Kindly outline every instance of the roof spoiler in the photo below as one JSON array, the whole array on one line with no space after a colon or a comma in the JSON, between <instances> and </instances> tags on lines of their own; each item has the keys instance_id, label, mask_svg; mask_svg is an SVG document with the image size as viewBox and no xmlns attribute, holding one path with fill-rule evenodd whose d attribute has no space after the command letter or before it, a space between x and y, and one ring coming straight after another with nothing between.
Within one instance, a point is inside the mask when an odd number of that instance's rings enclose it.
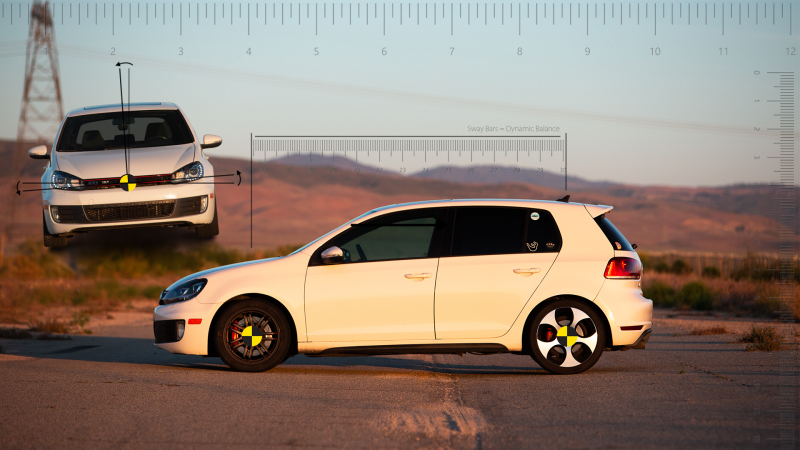
<instances>
[{"instance_id":1,"label":"roof spoiler","mask_svg":"<svg viewBox=\"0 0 800 450\"><path fill-rule=\"evenodd\" d=\"M593 218L598 218L606 213L610 212L613 208L612 206L602 205L584 205L587 211L591 216Z\"/></svg>"},{"instance_id":2,"label":"roof spoiler","mask_svg":"<svg viewBox=\"0 0 800 450\"><path fill-rule=\"evenodd\" d=\"M557 201L567 203L569 202L570 195L567 195L560 199L555 200Z\"/></svg>"}]
</instances>

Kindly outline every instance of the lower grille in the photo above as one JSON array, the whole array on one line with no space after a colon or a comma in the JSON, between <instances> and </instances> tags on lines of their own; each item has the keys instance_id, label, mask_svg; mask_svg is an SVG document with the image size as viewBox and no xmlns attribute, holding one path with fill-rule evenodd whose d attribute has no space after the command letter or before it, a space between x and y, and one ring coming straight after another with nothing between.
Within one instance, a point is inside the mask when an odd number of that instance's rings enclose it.
<instances>
[{"instance_id":1,"label":"lower grille","mask_svg":"<svg viewBox=\"0 0 800 450\"><path fill-rule=\"evenodd\" d=\"M163 200L159 201L118 204L94 205L85 205L83 208L87 218L93 222L114 222L131 220L152 219L168 217L172 215L175 209L175 200Z\"/></svg>"},{"instance_id":2,"label":"lower grille","mask_svg":"<svg viewBox=\"0 0 800 450\"><path fill-rule=\"evenodd\" d=\"M182 320L164 320L162 321L154 321L154 336L156 344L176 342L180 340L178 336L178 325L180 321L186 323Z\"/></svg>"},{"instance_id":3,"label":"lower grille","mask_svg":"<svg viewBox=\"0 0 800 450\"><path fill-rule=\"evenodd\" d=\"M82 206L78 205L62 205L58 206L51 206L51 215L56 222L65 224L84 223L88 222L84 214Z\"/></svg>"}]
</instances>

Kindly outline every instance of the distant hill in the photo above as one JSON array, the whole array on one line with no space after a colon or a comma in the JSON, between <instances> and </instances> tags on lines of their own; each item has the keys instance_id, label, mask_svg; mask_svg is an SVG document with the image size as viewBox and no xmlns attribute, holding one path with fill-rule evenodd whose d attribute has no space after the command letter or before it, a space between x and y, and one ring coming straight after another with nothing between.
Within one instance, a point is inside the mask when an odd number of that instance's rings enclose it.
<instances>
[{"instance_id":1,"label":"distant hill","mask_svg":"<svg viewBox=\"0 0 800 450\"><path fill-rule=\"evenodd\" d=\"M460 183L493 184L520 183L532 184L553 189L565 190L565 178L563 174L557 174L552 172L502 166L484 166L461 167L457 166L441 166L410 174L413 176L428 179L434 179ZM581 190L605 188L615 184L610 182L592 182L579 177L569 176L567 186L571 190Z\"/></svg>"},{"instance_id":2,"label":"distant hill","mask_svg":"<svg viewBox=\"0 0 800 450\"><path fill-rule=\"evenodd\" d=\"M556 199L565 195L563 187L534 174L526 174L540 184L512 179L501 183L488 182L462 182L427 176L375 173L370 167L342 158L293 156L276 162L255 162L252 181L253 243L258 249L289 243L304 243L371 209L392 203L449 198L501 198ZM776 251L765 243L777 240L776 221L767 212L774 211L779 192L777 187L730 186L710 188L692 188L624 185L584 181L576 179L574 186L570 177L571 201L614 205L609 217L642 251L673 250L736 253L748 251ZM217 173L242 172L242 185L217 185L221 234L216 241L222 245L250 248L250 161L213 157L211 161ZM12 175L9 163L0 170L2 189L0 200L4 213L14 202L16 214L12 229L14 243L28 236L41 238L41 195L37 192L14 194L17 180L37 181L43 169L43 162L18 155L18 175ZM12 144L0 141L0 158L10 162ZM192 243L190 230L178 229L163 232L172 236L185 238ZM127 236L123 230L107 233L122 240ZM0 221L9 221L10 215L0 215ZM78 242L87 238L79 236L70 242ZM486 173L476 172L485 180Z\"/></svg>"}]
</instances>

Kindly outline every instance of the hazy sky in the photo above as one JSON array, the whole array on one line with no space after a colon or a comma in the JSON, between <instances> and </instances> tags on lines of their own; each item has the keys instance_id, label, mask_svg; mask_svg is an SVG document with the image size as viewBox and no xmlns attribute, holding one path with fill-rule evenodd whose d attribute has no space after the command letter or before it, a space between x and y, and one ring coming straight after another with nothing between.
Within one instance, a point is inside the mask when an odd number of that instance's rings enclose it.
<instances>
[{"instance_id":1,"label":"hazy sky","mask_svg":"<svg viewBox=\"0 0 800 450\"><path fill-rule=\"evenodd\" d=\"M76 107L119 102L118 61L131 61L131 101L174 101L186 112L196 132L222 135L225 144L213 154L249 158L251 134L310 135L471 135L468 127L549 126L569 135L569 173L590 179L630 183L698 186L775 180L777 133L766 129L779 126L777 95L778 71L800 70L799 14L797 2L739 3L412 3L66 3L56 2L54 18L65 112ZM14 3L1 3L0 30L0 139L15 138L23 86L28 3ZM383 158L380 164L390 171L404 166L410 172L445 162L404 157L404 161ZM559 172L562 158L520 158L519 165ZM517 165L512 156L496 156L496 164ZM491 157L473 155L474 163L492 163ZM452 164L469 165L469 159L450 156Z\"/></svg>"}]
</instances>

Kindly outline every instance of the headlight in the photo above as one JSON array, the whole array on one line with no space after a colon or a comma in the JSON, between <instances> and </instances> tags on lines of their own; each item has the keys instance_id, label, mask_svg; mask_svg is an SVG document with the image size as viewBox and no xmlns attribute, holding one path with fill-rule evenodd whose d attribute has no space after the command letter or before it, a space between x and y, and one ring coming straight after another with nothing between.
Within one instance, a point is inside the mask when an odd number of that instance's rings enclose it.
<instances>
[{"instance_id":1,"label":"headlight","mask_svg":"<svg viewBox=\"0 0 800 450\"><path fill-rule=\"evenodd\" d=\"M198 161L191 163L174 172L172 175L171 181L174 183L191 182L203 177L204 175L204 169L202 164Z\"/></svg>"},{"instance_id":2,"label":"headlight","mask_svg":"<svg viewBox=\"0 0 800 450\"><path fill-rule=\"evenodd\" d=\"M51 176L51 187L55 189L74 190L81 190L84 188L84 184L83 180L73 175L60 171L54 171Z\"/></svg>"},{"instance_id":3,"label":"headlight","mask_svg":"<svg viewBox=\"0 0 800 450\"><path fill-rule=\"evenodd\" d=\"M158 304L162 305L166 305L186 301L196 297L203 289L207 283L207 279L195 279L183 283L171 289L165 290L162 294Z\"/></svg>"}]
</instances>

